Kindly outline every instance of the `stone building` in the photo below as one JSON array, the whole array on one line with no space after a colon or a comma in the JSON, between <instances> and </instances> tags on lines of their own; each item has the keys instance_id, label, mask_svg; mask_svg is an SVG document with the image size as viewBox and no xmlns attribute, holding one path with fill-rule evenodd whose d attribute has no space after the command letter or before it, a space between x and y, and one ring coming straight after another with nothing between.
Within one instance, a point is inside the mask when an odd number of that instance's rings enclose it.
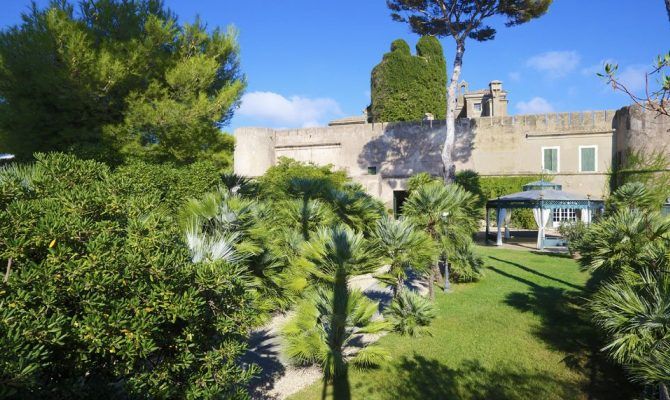
<instances>
[{"instance_id":1,"label":"stone building","mask_svg":"<svg viewBox=\"0 0 670 400\"><path fill-rule=\"evenodd\" d=\"M489 116L507 116L507 109L508 103L507 96L507 92L503 90L502 81L495 80L489 83L489 88L480 90L468 91L468 83L462 82L459 86L456 114L459 118L471 118Z\"/></svg>"},{"instance_id":2,"label":"stone building","mask_svg":"<svg viewBox=\"0 0 670 400\"><path fill-rule=\"evenodd\" d=\"M472 92L462 91L459 99L460 117L457 121L457 140L455 155L457 170L471 169L483 176L504 176L537 175L543 171L554 176L554 181L563 185L564 190L600 198L607 193L609 186L609 172L614 162L623 160L628 151L651 149L668 151L670 118L657 117L636 107L625 107L617 111L611 110L507 116L507 98L500 82L492 81L488 90ZM234 168L236 173L251 177L260 176L282 156L322 165L331 164L337 169L345 170L352 178L363 185L369 193L381 199L390 207L397 205L406 195L407 179L416 173L428 172L439 177L443 170L440 153L446 131L444 120L391 123L367 123L363 116L334 122L328 127L277 130L268 128L240 128L235 131L236 142Z\"/></svg>"}]
</instances>

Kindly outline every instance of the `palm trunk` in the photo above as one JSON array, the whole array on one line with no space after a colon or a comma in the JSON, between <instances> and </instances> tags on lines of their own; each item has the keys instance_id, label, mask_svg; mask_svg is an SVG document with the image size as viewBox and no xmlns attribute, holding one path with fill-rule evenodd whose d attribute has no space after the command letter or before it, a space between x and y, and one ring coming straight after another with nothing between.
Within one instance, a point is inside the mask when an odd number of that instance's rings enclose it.
<instances>
[{"instance_id":1,"label":"palm trunk","mask_svg":"<svg viewBox=\"0 0 670 400\"><path fill-rule=\"evenodd\" d=\"M398 297L401 292L404 288L404 280L402 277L398 277L396 282L396 286L392 288L393 292L393 297L394 299Z\"/></svg>"},{"instance_id":2,"label":"palm trunk","mask_svg":"<svg viewBox=\"0 0 670 400\"><path fill-rule=\"evenodd\" d=\"M432 267L428 278L428 289L429 297L432 301L433 300L435 299L434 288L434 282L435 278L434 269Z\"/></svg>"},{"instance_id":3,"label":"palm trunk","mask_svg":"<svg viewBox=\"0 0 670 400\"><path fill-rule=\"evenodd\" d=\"M665 0L666 9L668 14L669 20L670 18L670 0ZM666 389L667 391L667 388Z\"/></svg>"},{"instance_id":4,"label":"palm trunk","mask_svg":"<svg viewBox=\"0 0 670 400\"><path fill-rule=\"evenodd\" d=\"M444 264L445 266L444 286L444 293L452 291L451 290L450 281L450 277L449 264L448 260L445 258Z\"/></svg>"},{"instance_id":5,"label":"palm trunk","mask_svg":"<svg viewBox=\"0 0 670 400\"><path fill-rule=\"evenodd\" d=\"M659 386L659 396L660 400L670 400L670 394L668 388L664 383L660 383ZM667 5L670 0L666 0Z\"/></svg>"},{"instance_id":6,"label":"palm trunk","mask_svg":"<svg viewBox=\"0 0 670 400\"><path fill-rule=\"evenodd\" d=\"M344 341L346 334L346 318L349 293L348 288L347 275L343 268L338 268L333 289L334 290L333 303L333 314L331 320L331 336L329 339L329 344L333 358L334 369L332 378L334 398L347 400L350 399L350 389L348 379L348 368L343 354L344 348Z\"/></svg>"},{"instance_id":7,"label":"palm trunk","mask_svg":"<svg viewBox=\"0 0 670 400\"><path fill-rule=\"evenodd\" d=\"M457 99L456 92L461 72L464 50L465 52L464 39L456 39L456 51L451 78L448 88L446 127L447 131L441 155L444 168L444 179L445 183L449 184L453 182L455 177L455 166L453 158L453 154L455 143L455 113L457 105Z\"/></svg>"},{"instance_id":8,"label":"palm trunk","mask_svg":"<svg viewBox=\"0 0 670 400\"><path fill-rule=\"evenodd\" d=\"M308 213L309 199L306 195L303 198L301 221L301 232L304 240L308 242L310 238L309 229L309 217Z\"/></svg>"}]
</instances>

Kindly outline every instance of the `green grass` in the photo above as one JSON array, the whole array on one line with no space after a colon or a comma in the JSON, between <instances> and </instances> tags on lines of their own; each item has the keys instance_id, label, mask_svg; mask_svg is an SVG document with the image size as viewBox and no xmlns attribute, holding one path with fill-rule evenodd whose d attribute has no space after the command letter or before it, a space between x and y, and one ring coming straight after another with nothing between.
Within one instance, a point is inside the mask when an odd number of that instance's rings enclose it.
<instances>
[{"instance_id":1,"label":"green grass","mask_svg":"<svg viewBox=\"0 0 670 400\"><path fill-rule=\"evenodd\" d=\"M389 363L373 370L350 370L349 379L353 399L605 399L630 398L634 389L629 386L621 372L606 362L598 349L602 347L586 319L582 306L585 286L590 275L580 271L576 262L563 256L481 247L478 251L485 257L486 269L485 278L478 283L457 285L452 293L437 295L438 316L431 326L433 335L417 338L389 334L378 342L393 356ZM318 399L322 397L323 384L319 382L293 396L293 400Z\"/></svg>"}]
</instances>

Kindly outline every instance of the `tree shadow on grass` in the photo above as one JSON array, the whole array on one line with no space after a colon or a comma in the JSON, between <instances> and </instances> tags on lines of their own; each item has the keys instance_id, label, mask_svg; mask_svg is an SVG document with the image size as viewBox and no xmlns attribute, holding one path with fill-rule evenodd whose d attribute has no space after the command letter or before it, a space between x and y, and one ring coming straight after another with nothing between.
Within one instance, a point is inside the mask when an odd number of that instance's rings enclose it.
<instances>
[{"instance_id":1,"label":"tree shadow on grass","mask_svg":"<svg viewBox=\"0 0 670 400\"><path fill-rule=\"evenodd\" d=\"M525 266L521 264L509 261L495 257L491 256L490 258L497 261L502 262L520 269L533 274L555 282L560 283L578 291L582 291L584 288L566 281L543 273L531 268ZM532 283L524 282L530 284Z\"/></svg>"},{"instance_id":2,"label":"tree shadow on grass","mask_svg":"<svg viewBox=\"0 0 670 400\"><path fill-rule=\"evenodd\" d=\"M601 350L605 345L591 322L586 311L586 298L588 292L581 290L568 290L553 286L543 286L494 267L489 267L492 271L530 286L528 292L512 292L505 298L505 303L523 312L530 312L540 317L542 323L533 333L552 348L568 354L563 360L567 367L588 378L583 389L587 394L589 399L629 399L640 393L640 388L629 383L622 369L610 362Z\"/></svg>"},{"instance_id":3,"label":"tree shadow on grass","mask_svg":"<svg viewBox=\"0 0 670 400\"><path fill-rule=\"evenodd\" d=\"M404 399L408 400L421 399L484 399L488 400L507 399L570 399L579 397L579 389L571 382L560 380L535 371L529 371L519 367L510 367L499 365L494 369L487 369L476 360L467 360L457 368L451 368L437 360L414 354L412 357L404 357L394 364L392 377L381 390L381 399Z\"/></svg>"}]
</instances>

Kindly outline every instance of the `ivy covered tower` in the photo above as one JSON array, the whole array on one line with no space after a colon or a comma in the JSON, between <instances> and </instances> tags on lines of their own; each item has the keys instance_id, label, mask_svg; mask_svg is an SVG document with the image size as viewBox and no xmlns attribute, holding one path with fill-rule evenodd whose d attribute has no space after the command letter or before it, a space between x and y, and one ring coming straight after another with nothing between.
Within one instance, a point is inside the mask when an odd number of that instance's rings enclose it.
<instances>
[{"instance_id":1,"label":"ivy covered tower","mask_svg":"<svg viewBox=\"0 0 670 400\"><path fill-rule=\"evenodd\" d=\"M417 56L412 56L408 43L401 39L395 40L391 46L391 51L385 54L381 62L372 70L371 79L371 104L368 110L368 115L370 122L416 121L424 118L426 114L430 114L436 119L444 119L446 112L446 93L447 77L446 64L441 44L434 36L423 36L416 45Z\"/></svg>"}]
</instances>

